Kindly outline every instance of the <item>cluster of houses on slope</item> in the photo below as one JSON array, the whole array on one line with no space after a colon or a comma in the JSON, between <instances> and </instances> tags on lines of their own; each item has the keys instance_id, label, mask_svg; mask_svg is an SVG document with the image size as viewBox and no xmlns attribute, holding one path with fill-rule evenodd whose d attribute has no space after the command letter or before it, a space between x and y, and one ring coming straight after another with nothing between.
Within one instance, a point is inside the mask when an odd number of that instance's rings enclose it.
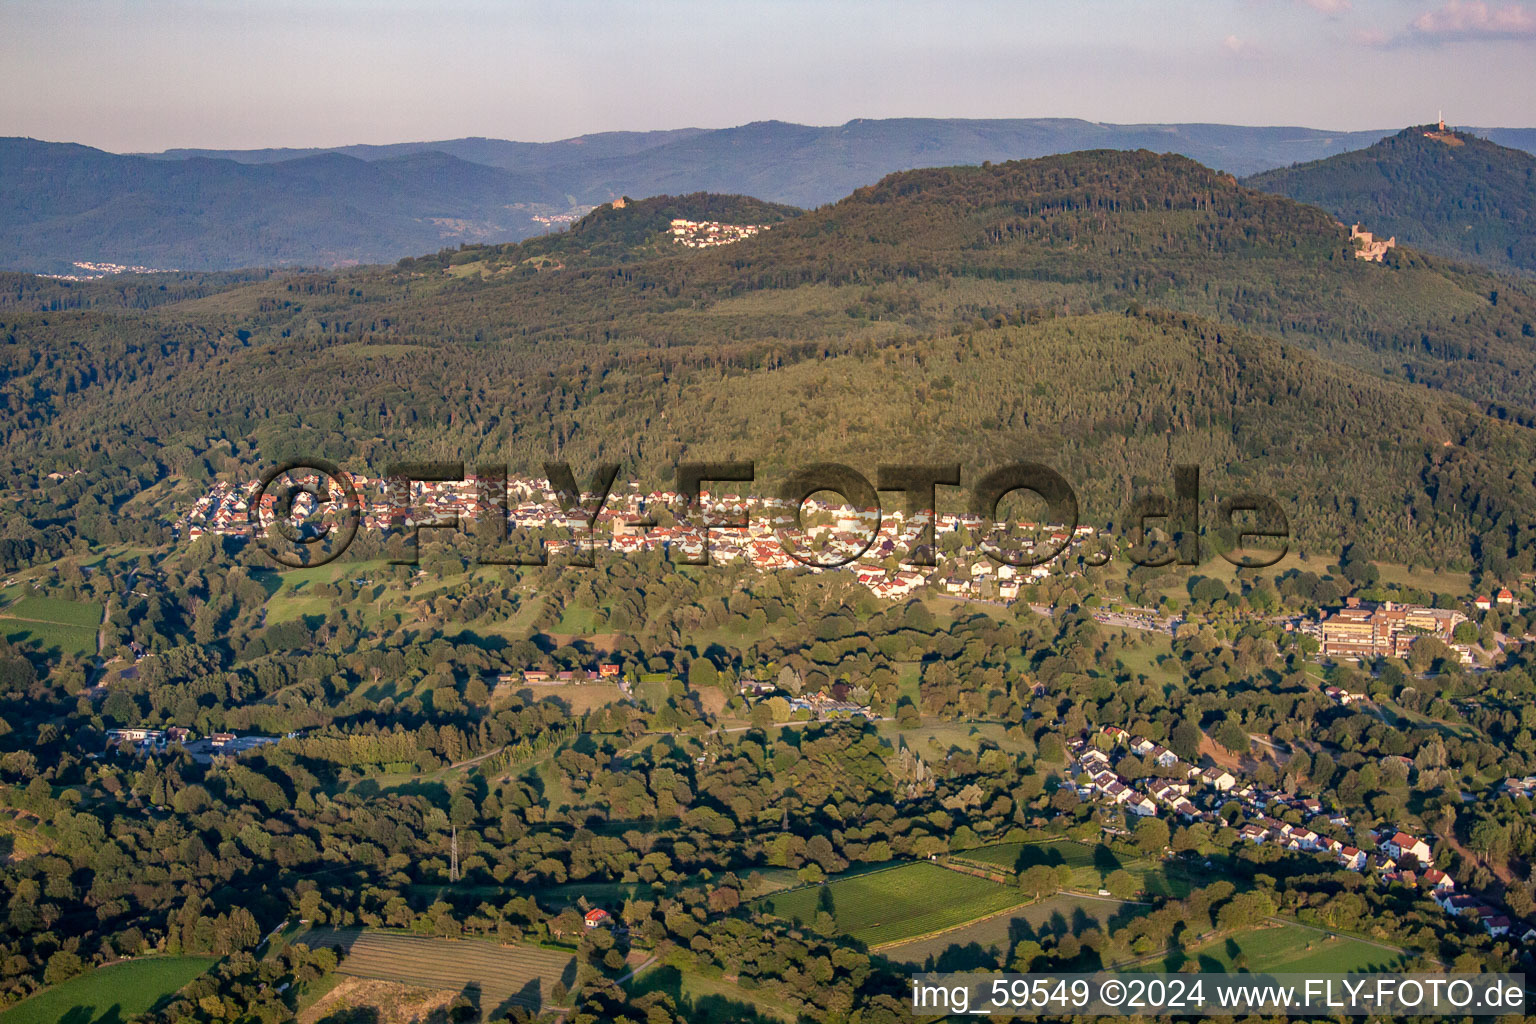
<instances>
[{"instance_id":1,"label":"cluster of houses on slope","mask_svg":"<svg viewBox=\"0 0 1536 1024\"><path fill-rule=\"evenodd\" d=\"M105 277L121 274L153 274L178 272L172 269L155 268L137 265L125 265L108 262L80 261L72 261L72 265L82 271L77 274L44 274L39 276L55 280L78 282L99 280Z\"/></svg>"},{"instance_id":2,"label":"cluster of houses on slope","mask_svg":"<svg viewBox=\"0 0 1536 1024\"><path fill-rule=\"evenodd\" d=\"M1299 797L1243 782L1221 767L1188 765L1169 749L1142 736L1130 736L1122 729L1110 725L1100 731L1114 749L1122 749L1165 772L1131 781L1115 771L1109 753L1081 737L1070 742L1078 796L1121 807L1125 813L1142 817L1176 815L1184 820L1226 824L1219 811L1230 801L1239 803L1245 823L1237 830L1241 840L1255 844L1273 844L1287 851L1329 855L1343 869L1361 872L1372 871L1383 884L1397 882L1427 889L1433 899L1449 913L1474 919L1493 936L1508 934L1513 926L1507 915L1475 898L1455 893L1455 880L1435 867L1428 842L1398 829L1373 830L1370 834L1377 847L1373 854L1302 825L1281 820L1275 816L1293 808L1314 821L1325 812L1317 799ZM1336 812L1328 817L1328 825L1349 828L1348 816ZM1536 928L1526 934L1536 937Z\"/></svg>"},{"instance_id":3,"label":"cluster of houses on slope","mask_svg":"<svg viewBox=\"0 0 1536 1024\"><path fill-rule=\"evenodd\" d=\"M690 524L654 525L654 509L678 509L681 496L670 490L641 493L636 482L611 494L589 525L584 513L566 511L547 479L518 477L411 483L408 498L390 498L387 482L344 471L345 482L358 497L362 529L384 530L437 522L465 524L504 512L510 530L545 531L559 536L524 543L530 555L539 542L548 557L570 553L578 546L625 553L652 551L677 552L688 558L744 563L760 571L802 568L808 561L851 574L878 598L900 599L935 581L950 595L1016 600L1021 586L1064 571L1071 555L1096 534L1093 528L1017 523L1015 529L1037 531L1052 558L1026 570L997 564L973 546L958 553L955 562L962 567L937 582L938 569L901 565L931 523L936 536L963 529L978 538L988 524L979 516L955 513L910 515L901 509L882 510L809 500L797 511L780 499L703 492L700 500L708 531ZM192 539L208 534L246 538L252 536L252 501L257 501L257 521L267 525L276 513L275 487L256 499L258 482L239 486L217 481L178 521L177 528ZM313 497L301 491L289 511L291 524L298 527L317 509ZM298 475L298 484L319 485L317 475ZM492 493L491 486L506 486L505 500Z\"/></svg>"},{"instance_id":4,"label":"cluster of houses on slope","mask_svg":"<svg viewBox=\"0 0 1536 1024\"><path fill-rule=\"evenodd\" d=\"M755 236L759 233L770 229L771 225L729 224L712 221L699 221L677 218L670 221L670 233L674 242L690 248L702 248L732 244Z\"/></svg>"},{"instance_id":5,"label":"cluster of houses on slope","mask_svg":"<svg viewBox=\"0 0 1536 1024\"><path fill-rule=\"evenodd\" d=\"M140 756L163 752L173 745L182 745L196 762L209 763L216 757L235 757L266 745L278 742L279 737L254 735L243 736L228 732L219 732L197 739L190 729L178 726L170 726L162 730L139 727L110 729L106 735L106 750L116 749Z\"/></svg>"},{"instance_id":6,"label":"cluster of houses on slope","mask_svg":"<svg viewBox=\"0 0 1536 1024\"><path fill-rule=\"evenodd\" d=\"M1038 583L1061 569L1059 561L1062 554L1074 551L1096 535L1094 527L1080 523L1070 533L1063 526L1049 525L1044 527L1020 523L1018 527L1037 530L1041 535L1034 542L1020 542L1010 549L1010 558L1013 554L1024 555L1028 561L1040 556L1042 549L1046 554L1057 553L1038 564L1022 567L980 559L960 563L939 583L944 592L950 595L971 598L995 597L1004 601L1016 600L1022 586ZM946 529L964 527L978 534L986 527L978 516L941 517L940 526Z\"/></svg>"},{"instance_id":7,"label":"cluster of houses on slope","mask_svg":"<svg viewBox=\"0 0 1536 1024\"><path fill-rule=\"evenodd\" d=\"M1079 797L1097 799L1122 807L1128 813L1143 817L1158 816L1163 809L1192 820L1206 814L1189 796L1198 787L1207 787L1218 793L1227 793L1238 781L1229 773L1217 767L1202 768L1186 764L1169 749L1140 736L1130 737L1120 727L1108 726L1101 731L1114 748L1123 744L1129 752L1166 771L1165 775L1143 778L1133 782L1114 771L1112 759L1106 751L1079 738L1071 741Z\"/></svg>"}]
</instances>

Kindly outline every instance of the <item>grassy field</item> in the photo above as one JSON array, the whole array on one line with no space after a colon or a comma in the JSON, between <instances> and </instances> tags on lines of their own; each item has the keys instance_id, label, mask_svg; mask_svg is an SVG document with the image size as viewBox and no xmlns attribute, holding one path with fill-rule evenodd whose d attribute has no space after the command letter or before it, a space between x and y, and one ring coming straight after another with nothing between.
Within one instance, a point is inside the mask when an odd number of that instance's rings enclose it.
<instances>
[{"instance_id":1,"label":"grassy field","mask_svg":"<svg viewBox=\"0 0 1536 1024\"><path fill-rule=\"evenodd\" d=\"M1129 673L1144 675L1150 680L1166 683L1177 683L1183 679L1182 666L1172 653L1172 639L1166 635L1147 633L1137 638L1135 645L1120 647L1115 655Z\"/></svg>"},{"instance_id":2,"label":"grassy field","mask_svg":"<svg viewBox=\"0 0 1536 1024\"><path fill-rule=\"evenodd\" d=\"M661 990L672 997L683 1018L695 1024L754 1024L779 1021L791 1024L797 1019L793 1012L770 1001L762 994L688 966L669 962L655 965L638 975L627 987L633 996Z\"/></svg>"},{"instance_id":3,"label":"grassy field","mask_svg":"<svg viewBox=\"0 0 1536 1024\"><path fill-rule=\"evenodd\" d=\"M98 604L29 595L16 597L0 608L0 633L11 643L83 657L97 653L97 632L102 616L102 607Z\"/></svg>"},{"instance_id":4,"label":"grassy field","mask_svg":"<svg viewBox=\"0 0 1536 1024\"><path fill-rule=\"evenodd\" d=\"M281 573L265 572L256 577L269 589L266 622L275 623L311 616L324 616L337 605L336 598L324 598L312 593L317 585L362 578L382 582L380 575L388 566L387 560L376 559L354 562L339 561L316 567L285 570ZM375 620L386 611L386 606L398 603L402 593L395 583L385 587L385 599L364 605L365 619Z\"/></svg>"},{"instance_id":5,"label":"grassy field","mask_svg":"<svg viewBox=\"0 0 1536 1024\"><path fill-rule=\"evenodd\" d=\"M0 808L0 859L20 860L46 851L50 844L39 831L40 820L26 813L9 808Z\"/></svg>"},{"instance_id":6,"label":"grassy field","mask_svg":"<svg viewBox=\"0 0 1536 1024\"><path fill-rule=\"evenodd\" d=\"M1071 878L1065 887L1086 890L1098 890L1111 872L1123 868L1135 877L1142 892L1152 895L1184 896L1189 888L1182 878L1170 874L1159 861L1122 858L1104 845L1089 845L1068 840L1040 843L1009 843L963 851L957 859L1017 872L1037 864L1045 864L1053 867L1064 865L1071 869Z\"/></svg>"},{"instance_id":7,"label":"grassy field","mask_svg":"<svg viewBox=\"0 0 1536 1024\"><path fill-rule=\"evenodd\" d=\"M1019 905L1027 899L1020 890L921 861L891 868L838 878L823 885L800 888L762 898L753 904L766 913L803 923L812 923L819 911L829 908L838 930L873 947L948 928Z\"/></svg>"},{"instance_id":8,"label":"grassy field","mask_svg":"<svg viewBox=\"0 0 1536 1024\"><path fill-rule=\"evenodd\" d=\"M5 616L22 619L52 622L64 625L84 627L94 630L99 626L103 610L99 604L69 601L65 599L34 596L27 596L7 605L2 612Z\"/></svg>"},{"instance_id":9,"label":"grassy field","mask_svg":"<svg viewBox=\"0 0 1536 1024\"><path fill-rule=\"evenodd\" d=\"M935 935L883 948L879 954L893 962L919 965L937 970L958 970L1000 966L1013 944L1022 939L1045 935L1080 934L1091 928L1107 930L1111 923L1144 909L1137 905L1105 899L1059 894L1054 896Z\"/></svg>"},{"instance_id":10,"label":"grassy field","mask_svg":"<svg viewBox=\"0 0 1536 1024\"><path fill-rule=\"evenodd\" d=\"M561 617L551 632L565 636L577 637L589 635L597 629L595 622L595 609L578 607L568 605L562 611Z\"/></svg>"},{"instance_id":11,"label":"grassy field","mask_svg":"<svg viewBox=\"0 0 1536 1024\"><path fill-rule=\"evenodd\" d=\"M1196 960L1203 972L1228 972L1236 969L1241 959L1243 968L1255 972L1320 972L1343 973L1397 968L1404 963L1404 956L1395 952L1355 938L1335 936L1296 924L1282 923L1250 929L1185 952L1172 954L1163 960L1141 965L1138 969L1152 971L1176 971L1190 958Z\"/></svg>"},{"instance_id":12,"label":"grassy field","mask_svg":"<svg viewBox=\"0 0 1536 1024\"><path fill-rule=\"evenodd\" d=\"M215 961L209 957L149 957L101 967L49 989L1 1013L0 1024L116 1024L146 1012L206 971Z\"/></svg>"},{"instance_id":13,"label":"grassy field","mask_svg":"<svg viewBox=\"0 0 1536 1024\"><path fill-rule=\"evenodd\" d=\"M464 992L477 1002L483 1018L488 1019L504 1014L511 1006L522 1006L535 1011L551 1003L550 989L557 980L569 986L575 975L575 962L571 954L529 946L505 946L474 940L447 940L393 932L352 929L314 929L294 939L310 946L340 946L344 953L337 972L351 976L399 982L420 987Z\"/></svg>"}]
</instances>

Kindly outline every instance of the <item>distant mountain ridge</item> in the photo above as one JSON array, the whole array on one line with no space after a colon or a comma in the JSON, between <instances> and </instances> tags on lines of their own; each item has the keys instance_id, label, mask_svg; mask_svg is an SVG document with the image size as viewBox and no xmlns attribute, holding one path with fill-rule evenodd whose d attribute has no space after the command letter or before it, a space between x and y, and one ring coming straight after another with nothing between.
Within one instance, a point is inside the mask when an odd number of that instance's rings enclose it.
<instances>
[{"instance_id":1,"label":"distant mountain ridge","mask_svg":"<svg viewBox=\"0 0 1536 1024\"><path fill-rule=\"evenodd\" d=\"M436 141L370 145L366 144L309 148L273 148L250 150L172 149L157 153L128 154L164 160L197 158L224 159L253 164L271 163L328 153L336 153L371 161L430 151L441 152L470 162L511 170L536 170L576 163L586 160L628 155L703 133L705 129L686 128L666 131L596 133L550 143L533 143L478 137Z\"/></svg>"},{"instance_id":2,"label":"distant mountain ridge","mask_svg":"<svg viewBox=\"0 0 1536 1024\"><path fill-rule=\"evenodd\" d=\"M493 240L531 235L533 213L566 209L566 197L536 174L518 174L465 161L439 152L421 152L372 162L329 152L265 165L203 158L167 161L111 154L81 146L9 139L0 140L0 267L68 274L79 259L168 269L228 269L253 266L326 265L392 261L401 255L474 240Z\"/></svg>"},{"instance_id":3,"label":"distant mountain ridge","mask_svg":"<svg viewBox=\"0 0 1536 1024\"><path fill-rule=\"evenodd\" d=\"M805 208L821 206L897 171L936 166L971 165L1094 149L1170 151L1238 176L1355 150L1380 141L1386 131L1330 132L1307 128L1184 124L1116 125L1073 119L858 119L839 126L809 126L769 120L727 129L600 133L546 144L478 138L308 150L175 150L153 155L116 155L82 146L0 138L0 268L69 274L73 260L198 269L387 262L465 243L511 242L548 232L621 195L741 194Z\"/></svg>"},{"instance_id":4,"label":"distant mountain ridge","mask_svg":"<svg viewBox=\"0 0 1536 1024\"><path fill-rule=\"evenodd\" d=\"M1396 236L1399 241L1432 252L1475 261L1494 268L1536 271L1536 157L1471 134L1426 125L1409 128L1368 148L1249 177L1244 184L1319 206L1348 223L1359 222L1378 236Z\"/></svg>"}]
</instances>

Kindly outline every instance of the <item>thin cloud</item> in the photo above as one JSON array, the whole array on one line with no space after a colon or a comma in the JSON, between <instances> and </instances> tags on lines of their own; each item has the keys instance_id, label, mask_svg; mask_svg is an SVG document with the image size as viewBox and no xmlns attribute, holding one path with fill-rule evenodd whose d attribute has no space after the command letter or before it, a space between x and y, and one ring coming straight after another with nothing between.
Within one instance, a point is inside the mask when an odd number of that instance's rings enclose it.
<instances>
[{"instance_id":1,"label":"thin cloud","mask_svg":"<svg viewBox=\"0 0 1536 1024\"><path fill-rule=\"evenodd\" d=\"M1266 55L1266 51L1261 47L1234 34L1229 34L1221 43L1223 49L1229 54L1233 56L1248 58L1258 58Z\"/></svg>"},{"instance_id":2,"label":"thin cloud","mask_svg":"<svg viewBox=\"0 0 1536 1024\"><path fill-rule=\"evenodd\" d=\"M1443 7L1425 12L1413 20L1407 28L1408 37L1430 42L1482 39L1511 39L1536 38L1536 15L1522 3L1489 4L1483 0L1449 0Z\"/></svg>"},{"instance_id":3,"label":"thin cloud","mask_svg":"<svg viewBox=\"0 0 1536 1024\"><path fill-rule=\"evenodd\" d=\"M1319 12L1332 16L1337 16L1352 9L1350 0L1300 0L1307 6Z\"/></svg>"}]
</instances>

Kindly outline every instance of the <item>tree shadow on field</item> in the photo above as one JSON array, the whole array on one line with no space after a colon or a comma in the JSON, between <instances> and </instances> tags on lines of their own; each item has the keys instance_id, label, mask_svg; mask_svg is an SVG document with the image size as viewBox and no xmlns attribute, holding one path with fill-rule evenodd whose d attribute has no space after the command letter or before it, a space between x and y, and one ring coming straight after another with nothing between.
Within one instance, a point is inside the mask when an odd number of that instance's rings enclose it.
<instances>
[{"instance_id":1,"label":"tree shadow on field","mask_svg":"<svg viewBox=\"0 0 1536 1024\"><path fill-rule=\"evenodd\" d=\"M647 971L632 984L631 993L636 996L657 991L664 992L672 999L678 1010L678 1019L719 1024L778 1024L777 1019L763 1016L753 1005L718 994L701 995L693 999L683 993L683 974L676 968L669 965L659 965Z\"/></svg>"},{"instance_id":2,"label":"tree shadow on field","mask_svg":"<svg viewBox=\"0 0 1536 1024\"><path fill-rule=\"evenodd\" d=\"M986 947L975 941L964 945L956 944L945 949L936 956L929 956L925 970L937 973L960 972L981 969L998 969L1001 965L1001 953L995 948Z\"/></svg>"},{"instance_id":3,"label":"tree shadow on field","mask_svg":"<svg viewBox=\"0 0 1536 1024\"><path fill-rule=\"evenodd\" d=\"M382 1019L380 1011L377 1007L368 1006L344 1007L318 1020L317 1024L377 1024Z\"/></svg>"},{"instance_id":4,"label":"tree shadow on field","mask_svg":"<svg viewBox=\"0 0 1536 1024\"><path fill-rule=\"evenodd\" d=\"M543 984L540 978L532 978L522 988L504 1000L486 1015L486 1020L499 1020L508 1015L516 1008L521 1008L531 1014L538 1014L544 1007ZM574 971L560 979L567 985L574 984ZM479 1005L478 997L475 1004Z\"/></svg>"},{"instance_id":5,"label":"tree shadow on field","mask_svg":"<svg viewBox=\"0 0 1536 1024\"><path fill-rule=\"evenodd\" d=\"M1021 848L1014 867L1015 873L1020 873L1031 867L1041 865L1056 867L1065 864L1065 859L1059 850L1053 846L1033 845L1026 845Z\"/></svg>"},{"instance_id":6,"label":"tree shadow on field","mask_svg":"<svg viewBox=\"0 0 1536 1024\"><path fill-rule=\"evenodd\" d=\"M98 1014L97 1008L93 1006L77 1006L73 1008L60 1019L60 1024L122 1024L121 1006L114 1004Z\"/></svg>"}]
</instances>

